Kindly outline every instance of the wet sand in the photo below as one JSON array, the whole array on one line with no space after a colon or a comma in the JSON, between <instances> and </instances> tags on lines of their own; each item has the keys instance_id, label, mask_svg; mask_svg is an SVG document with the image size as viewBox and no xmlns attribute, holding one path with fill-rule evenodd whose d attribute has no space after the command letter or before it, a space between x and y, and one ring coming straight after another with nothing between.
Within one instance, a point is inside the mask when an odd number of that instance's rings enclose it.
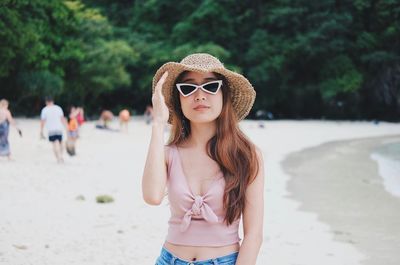
<instances>
[{"instance_id":1,"label":"wet sand","mask_svg":"<svg viewBox=\"0 0 400 265\"><path fill-rule=\"evenodd\" d=\"M287 185L291 198L301 202L299 209L303 211L316 213L320 221L329 225L331 232L336 240L353 245L363 253L365 257L360 263L367 265L400 265L400 198L394 196L385 190L382 177L378 174L378 165L370 156L372 152L381 146L393 142L400 142L400 136L390 136L346 141L332 142L291 154L282 163L284 170L292 177Z\"/></svg>"}]
</instances>

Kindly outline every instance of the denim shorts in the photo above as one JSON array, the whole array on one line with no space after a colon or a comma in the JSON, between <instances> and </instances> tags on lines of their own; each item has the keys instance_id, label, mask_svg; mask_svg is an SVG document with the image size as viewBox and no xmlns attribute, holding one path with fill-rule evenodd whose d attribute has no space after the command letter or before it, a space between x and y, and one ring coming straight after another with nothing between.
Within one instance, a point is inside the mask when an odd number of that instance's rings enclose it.
<instances>
[{"instance_id":1,"label":"denim shorts","mask_svg":"<svg viewBox=\"0 0 400 265\"><path fill-rule=\"evenodd\" d=\"M162 248L161 253L157 260L155 265L235 265L237 259L238 253L238 252L233 253L228 255L206 260L198 261L188 261L180 259L175 256L167 250L164 248Z\"/></svg>"}]
</instances>

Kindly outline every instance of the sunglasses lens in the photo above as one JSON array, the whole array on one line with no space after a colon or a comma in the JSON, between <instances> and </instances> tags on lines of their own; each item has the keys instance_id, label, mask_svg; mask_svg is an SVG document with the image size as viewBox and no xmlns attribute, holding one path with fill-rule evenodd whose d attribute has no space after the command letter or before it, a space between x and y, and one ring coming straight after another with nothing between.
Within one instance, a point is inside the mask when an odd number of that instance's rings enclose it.
<instances>
[{"instance_id":1,"label":"sunglasses lens","mask_svg":"<svg viewBox=\"0 0 400 265\"><path fill-rule=\"evenodd\" d=\"M212 82L214 83L210 83L203 86L203 88L211 93L216 93L218 90L220 86L220 83L216 82Z\"/></svg>"},{"instance_id":2,"label":"sunglasses lens","mask_svg":"<svg viewBox=\"0 0 400 265\"><path fill-rule=\"evenodd\" d=\"M196 86L190 85L181 85L180 88L181 92L185 95L187 95L194 91L196 88Z\"/></svg>"}]
</instances>

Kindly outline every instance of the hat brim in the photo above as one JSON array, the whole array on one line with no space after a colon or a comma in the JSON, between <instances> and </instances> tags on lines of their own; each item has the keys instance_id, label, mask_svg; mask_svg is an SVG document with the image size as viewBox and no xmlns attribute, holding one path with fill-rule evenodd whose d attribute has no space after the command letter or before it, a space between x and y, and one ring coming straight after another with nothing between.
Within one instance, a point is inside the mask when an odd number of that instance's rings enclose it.
<instances>
[{"instance_id":1,"label":"hat brim","mask_svg":"<svg viewBox=\"0 0 400 265\"><path fill-rule=\"evenodd\" d=\"M157 71L153 78L152 89L153 94L157 83L165 72L168 71L168 75L163 85L162 92L170 112L169 123L171 123L174 112L172 100L174 85L178 76L184 71L205 72L214 72L222 75L226 78L230 91L229 91L233 108L236 114L237 120L239 121L245 118L249 113L255 101L256 93L250 82L242 75L224 68L211 68L206 70L188 66L181 63L169 62L161 66Z\"/></svg>"}]
</instances>

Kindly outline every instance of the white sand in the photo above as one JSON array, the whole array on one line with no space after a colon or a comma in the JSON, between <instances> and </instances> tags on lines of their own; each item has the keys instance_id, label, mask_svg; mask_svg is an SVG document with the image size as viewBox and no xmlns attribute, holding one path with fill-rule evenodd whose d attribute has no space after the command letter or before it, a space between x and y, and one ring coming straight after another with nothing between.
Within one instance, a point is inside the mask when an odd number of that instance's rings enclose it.
<instances>
[{"instance_id":1,"label":"white sand","mask_svg":"<svg viewBox=\"0 0 400 265\"><path fill-rule=\"evenodd\" d=\"M166 201L161 207L146 206L141 197L141 177L151 130L140 118L136 117L131 124L129 133L110 132L94 129L92 122L84 125L77 149L78 156L72 158L65 156L66 164L56 165L49 142L39 140L39 120L18 120L25 135L20 139L14 129L10 136L11 146L15 162L0 159L0 264L119 264L153 264L160 250L166 234L169 211ZM266 170L265 217L264 241L257 264L314 265L358 265L364 257L350 244L334 241L328 225L318 221L315 214L298 211L299 203L287 198L286 183L289 177L283 173L280 163L287 154L305 148L318 145L327 141L393 134L400 134L400 124L381 123L377 125L363 122L324 122L316 121L300 122L286 121L266 122L266 129L258 129L255 122L245 121L241 125L250 138L263 150ZM101 194L110 194L116 202L108 204L96 204L95 197ZM76 200L77 195L83 195L86 200Z\"/></svg>"}]
</instances>

